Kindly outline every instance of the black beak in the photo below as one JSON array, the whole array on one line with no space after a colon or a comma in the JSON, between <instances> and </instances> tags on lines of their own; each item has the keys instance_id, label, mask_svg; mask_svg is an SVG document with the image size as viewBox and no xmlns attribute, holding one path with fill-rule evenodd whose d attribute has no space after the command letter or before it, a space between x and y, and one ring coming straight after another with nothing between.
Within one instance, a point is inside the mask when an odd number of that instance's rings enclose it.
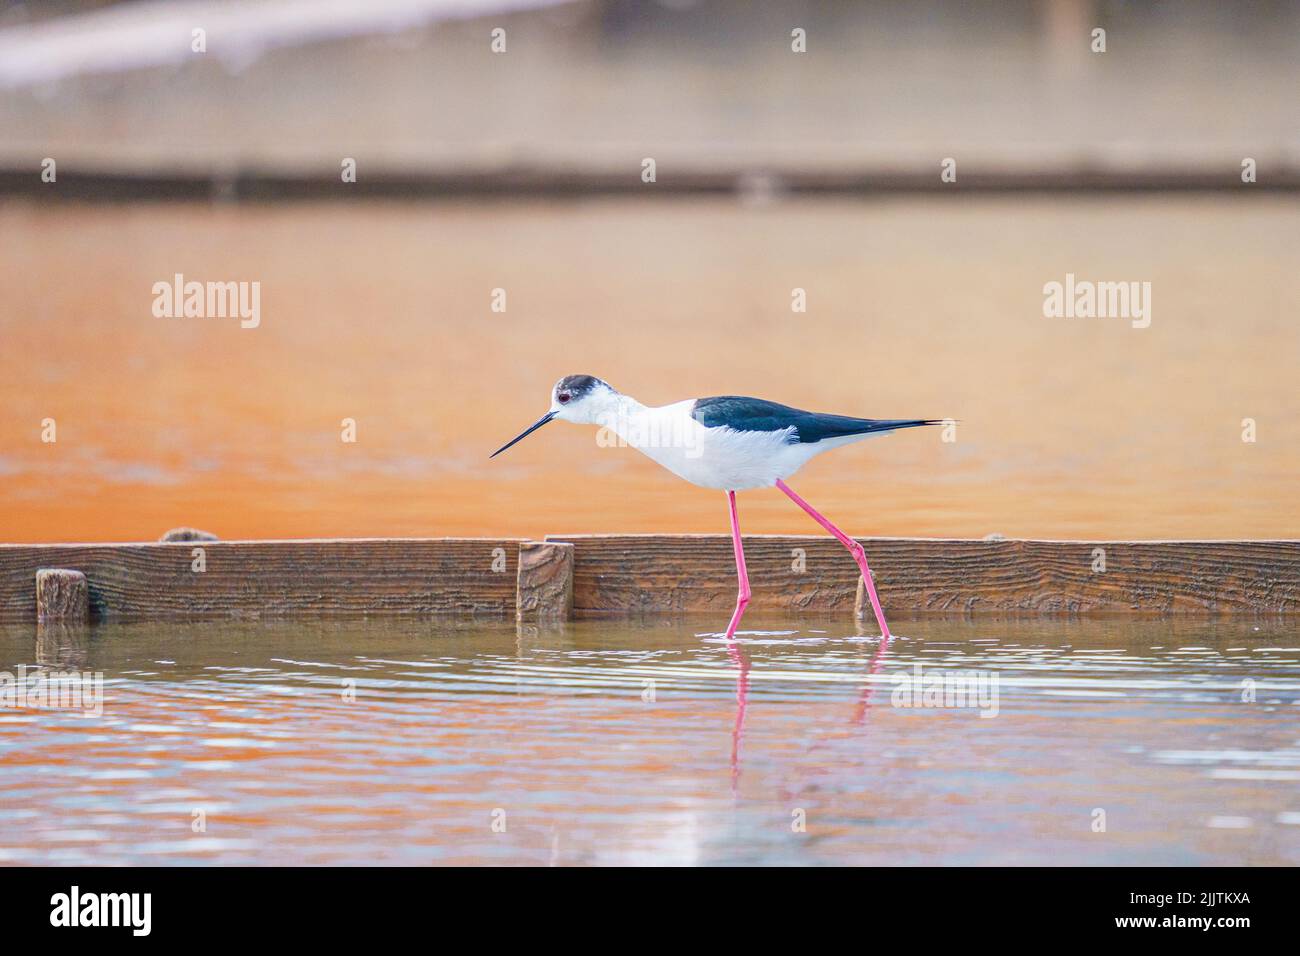
<instances>
[{"instance_id":1,"label":"black beak","mask_svg":"<svg viewBox=\"0 0 1300 956\"><path fill-rule=\"evenodd\" d=\"M500 448L489 457L493 458L514 445L533 432L547 423L555 417L556 412L549 412L515 438Z\"/></svg>"}]
</instances>

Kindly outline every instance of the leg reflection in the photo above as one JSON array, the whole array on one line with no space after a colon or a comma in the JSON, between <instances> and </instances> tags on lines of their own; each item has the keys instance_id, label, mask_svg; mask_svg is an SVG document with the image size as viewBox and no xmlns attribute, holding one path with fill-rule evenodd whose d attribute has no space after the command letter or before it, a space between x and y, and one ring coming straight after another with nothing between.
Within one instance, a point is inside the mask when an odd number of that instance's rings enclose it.
<instances>
[{"instance_id":1,"label":"leg reflection","mask_svg":"<svg viewBox=\"0 0 1300 956\"><path fill-rule=\"evenodd\" d=\"M731 784L733 794L737 793L741 766L741 749L748 696L750 663L748 659L734 642L729 640L728 645L728 654L737 667L736 698L737 707L732 736L731 769Z\"/></svg>"},{"instance_id":2,"label":"leg reflection","mask_svg":"<svg viewBox=\"0 0 1300 956\"><path fill-rule=\"evenodd\" d=\"M866 674L867 678L860 693L851 723L855 725L863 724L871 704L871 698L875 688L875 683L871 679L880 671L886 657L891 639L891 635L885 635L881 639L868 666ZM859 632L863 631L860 625Z\"/></svg>"}]
</instances>

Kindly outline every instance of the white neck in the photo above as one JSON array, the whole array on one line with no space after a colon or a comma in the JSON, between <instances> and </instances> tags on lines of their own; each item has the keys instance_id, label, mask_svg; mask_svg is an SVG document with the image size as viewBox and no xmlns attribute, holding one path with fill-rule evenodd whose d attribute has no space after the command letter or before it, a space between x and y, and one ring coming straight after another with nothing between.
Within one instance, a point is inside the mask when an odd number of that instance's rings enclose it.
<instances>
[{"instance_id":1,"label":"white neck","mask_svg":"<svg viewBox=\"0 0 1300 956\"><path fill-rule=\"evenodd\" d=\"M632 397L618 393L612 393L600 403L599 408L593 410L595 424L608 428L626 442L633 444L632 439L639 427L640 422L649 409Z\"/></svg>"}]
</instances>

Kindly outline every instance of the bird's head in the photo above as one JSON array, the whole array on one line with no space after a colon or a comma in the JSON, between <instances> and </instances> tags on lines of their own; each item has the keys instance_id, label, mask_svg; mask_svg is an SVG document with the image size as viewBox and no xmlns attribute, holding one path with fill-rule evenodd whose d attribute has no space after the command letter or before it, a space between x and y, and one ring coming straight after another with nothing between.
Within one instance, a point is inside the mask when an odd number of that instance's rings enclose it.
<instances>
[{"instance_id":1,"label":"bird's head","mask_svg":"<svg viewBox=\"0 0 1300 956\"><path fill-rule=\"evenodd\" d=\"M568 375L559 380L552 389L550 414L561 420L582 424L598 424L609 413L612 402L619 394L604 381L589 375Z\"/></svg>"},{"instance_id":2,"label":"bird's head","mask_svg":"<svg viewBox=\"0 0 1300 956\"><path fill-rule=\"evenodd\" d=\"M590 375L579 374L566 376L558 381L552 389L550 410L540 419L515 438L493 453L494 457L512 446L551 420L558 419L579 424L600 424L608 418L614 408L619 394L605 382Z\"/></svg>"}]
</instances>

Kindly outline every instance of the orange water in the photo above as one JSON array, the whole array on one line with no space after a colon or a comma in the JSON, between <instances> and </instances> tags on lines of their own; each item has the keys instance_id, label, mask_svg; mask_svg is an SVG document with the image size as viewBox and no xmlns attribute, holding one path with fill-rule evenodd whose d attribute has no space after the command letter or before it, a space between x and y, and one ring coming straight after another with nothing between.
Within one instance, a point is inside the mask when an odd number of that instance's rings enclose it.
<instances>
[{"instance_id":1,"label":"orange water","mask_svg":"<svg viewBox=\"0 0 1300 956\"><path fill-rule=\"evenodd\" d=\"M563 203L81 206L0 204L0 541L145 540L185 523L231 538L726 530L724 497L684 484L630 450L596 447L594 430L552 424L492 463L486 455L544 411L549 387L563 373L592 372L653 405L711 393L754 394L817 410L875 417L931 416L961 419L952 443L933 428L866 442L815 460L791 484L855 535L1252 538L1300 536L1300 423L1295 401L1300 355L1300 202L1247 196L1201 198L816 200L744 206L727 199ZM1136 330L1124 319L1044 319L1042 286L1070 273L1083 279L1152 282L1152 326ZM261 327L241 330L235 320L154 318L152 286L180 272L188 279L261 282ZM750 532L808 532L816 529L776 491L742 495L741 524ZM793 288L807 290L808 312L791 312ZM340 441L343 418L356 419L358 442ZM507 290L506 313L489 310L493 288ZM44 418L57 421L57 443L40 441ZM1242 442L1244 418L1255 419L1258 440Z\"/></svg>"}]
</instances>

